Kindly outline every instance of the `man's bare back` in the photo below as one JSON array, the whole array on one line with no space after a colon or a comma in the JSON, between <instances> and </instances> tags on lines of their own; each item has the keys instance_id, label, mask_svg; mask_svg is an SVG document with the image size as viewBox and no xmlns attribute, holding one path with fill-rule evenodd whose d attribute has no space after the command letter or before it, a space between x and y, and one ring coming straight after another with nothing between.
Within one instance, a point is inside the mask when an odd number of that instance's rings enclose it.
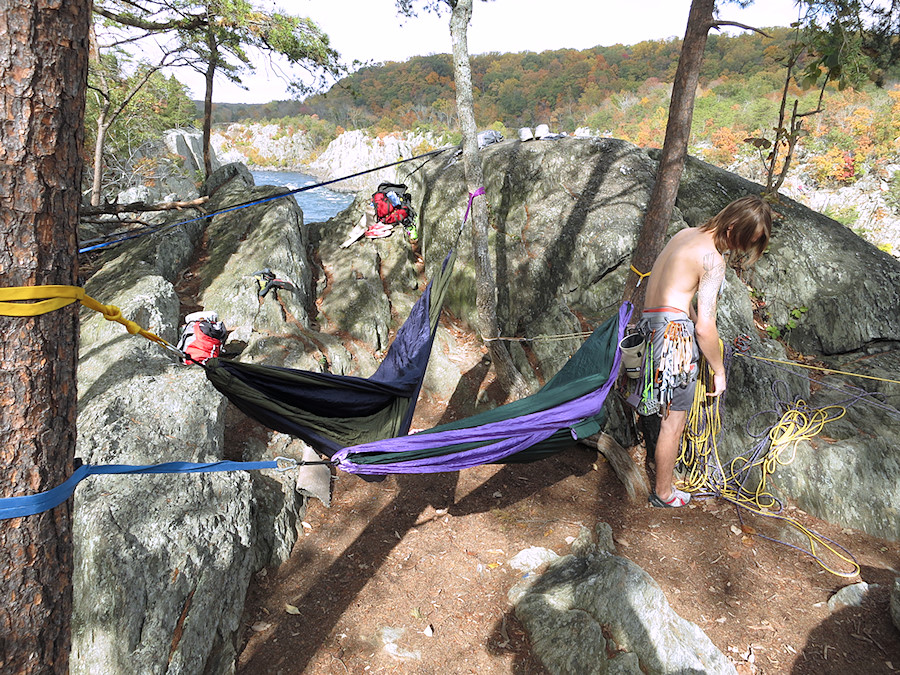
<instances>
[{"instance_id":1,"label":"man's bare back","mask_svg":"<svg viewBox=\"0 0 900 675\"><path fill-rule=\"evenodd\" d=\"M715 395L722 394L725 386L724 366L719 347L719 336L716 324L716 313L718 294L725 277L725 261L715 245L714 233L697 228L687 228L674 235L657 258L651 272L645 298L645 308L669 307L685 312L695 323L697 344L715 373ZM697 295L697 309L694 311L693 298Z\"/></svg>"},{"instance_id":2,"label":"man's bare back","mask_svg":"<svg viewBox=\"0 0 900 675\"><path fill-rule=\"evenodd\" d=\"M718 288L724 275L725 263L721 255L716 249L712 233L695 228L687 228L674 235L658 257L652 269L645 298L645 306L649 308L660 307L671 307L682 311L694 318L692 302L700 287L716 281L712 276L718 279L713 296L713 302L718 293ZM714 317L715 304L712 308Z\"/></svg>"}]
</instances>

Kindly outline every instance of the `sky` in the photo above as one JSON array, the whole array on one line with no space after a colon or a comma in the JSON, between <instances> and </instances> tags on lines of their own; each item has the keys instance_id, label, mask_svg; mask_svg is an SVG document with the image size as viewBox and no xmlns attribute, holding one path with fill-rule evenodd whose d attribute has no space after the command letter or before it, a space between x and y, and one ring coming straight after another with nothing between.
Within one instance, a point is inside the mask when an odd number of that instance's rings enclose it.
<instances>
[{"instance_id":1,"label":"sky","mask_svg":"<svg viewBox=\"0 0 900 675\"><path fill-rule=\"evenodd\" d=\"M506 0L476 1L468 33L469 53L540 51L564 48L582 49L683 36L691 0ZM397 17L393 0L258 0L256 5L267 10L279 9L285 13L310 17L329 35L332 45L347 63L356 60L367 62L404 61L414 56L450 52L449 15L424 14L412 19ZM261 60L255 74L242 76L246 90L219 77L214 83L214 102L259 103L292 98L277 74ZM757 0L744 10L734 4L720 3L719 18L758 27L785 26L798 19L794 0ZM203 77L181 70L175 76L190 87L193 98L203 99Z\"/></svg>"}]
</instances>

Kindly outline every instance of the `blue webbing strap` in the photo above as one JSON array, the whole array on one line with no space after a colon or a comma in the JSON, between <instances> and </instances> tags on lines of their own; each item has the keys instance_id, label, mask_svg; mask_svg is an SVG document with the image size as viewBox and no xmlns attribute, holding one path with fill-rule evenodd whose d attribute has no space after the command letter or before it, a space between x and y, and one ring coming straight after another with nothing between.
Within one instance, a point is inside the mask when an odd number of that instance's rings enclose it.
<instances>
[{"instance_id":1,"label":"blue webbing strap","mask_svg":"<svg viewBox=\"0 0 900 675\"><path fill-rule=\"evenodd\" d=\"M79 254L96 250L135 238L167 230L182 225L253 206L332 184L407 162L443 153L448 148L441 148L377 167L363 170L349 175L289 190L276 195L243 203L193 218L157 227L146 228L111 241L97 244L95 242L105 239L105 237L96 238L82 243L91 243L96 245L79 248ZM476 192L474 196L481 193Z\"/></svg>"},{"instance_id":2,"label":"blue webbing strap","mask_svg":"<svg viewBox=\"0 0 900 675\"><path fill-rule=\"evenodd\" d=\"M57 487L34 495L0 498L0 519L6 519L33 515L56 507L71 496L79 482L91 475L108 474L139 474L196 473L294 468L302 464L311 464L317 462L300 462L287 458L279 458L275 460L242 462L232 461L221 461L209 463L172 462L152 465L127 465L121 464L99 465L82 465L76 468L71 477Z\"/></svg>"}]
</instances>

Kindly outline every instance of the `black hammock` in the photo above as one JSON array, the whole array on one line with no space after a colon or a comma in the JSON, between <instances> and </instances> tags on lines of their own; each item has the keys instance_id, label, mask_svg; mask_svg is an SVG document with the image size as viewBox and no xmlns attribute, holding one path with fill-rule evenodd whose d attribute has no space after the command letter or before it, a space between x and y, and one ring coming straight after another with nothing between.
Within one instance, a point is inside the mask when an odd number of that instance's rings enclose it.
<instances>
[{"instance_id":1,"label":"black hammock","mask_svg":"<svg viewBox=\"0 0 900 675\"><path fill-rule=\"evenodd\" d=\"M369 379L214 359L207 362L207 375L212 384L246 414L270 428L301 438L331 458L339 468L352 473L373 474L451 471L492 462L535 461L599 430L604 418L603 402L615 383L620 361L618 346L631 313L630 303L623 304L618 313L596 329L558 374L532 396L466 419L407 436L422 383L453 264L451 251L402 326L375 374Z\"/></svg>"},{"instance_id":2,"label":"black hammock","mask_svg":"<svg viewBox=\"0 0 900 675\"><path fill-rule=\"evenodd\" d=\"M455 252L451 251L445 258L440 269L412 308L409 316L400 328L377 370L370 378L356 377L245 363L219 358L206 362L206 373L210 382L245 414L270 428L302 439L329 457L341 448L404 435L408 433L428 363L442 307L455 260Z\"/></svg>"}]
</instances>

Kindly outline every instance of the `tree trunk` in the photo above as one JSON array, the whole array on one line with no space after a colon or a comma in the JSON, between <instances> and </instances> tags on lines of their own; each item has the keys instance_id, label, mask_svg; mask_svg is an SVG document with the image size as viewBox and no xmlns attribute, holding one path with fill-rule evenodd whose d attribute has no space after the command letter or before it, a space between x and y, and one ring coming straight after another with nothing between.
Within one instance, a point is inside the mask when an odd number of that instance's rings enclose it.
<instances>
[{"instance_id":1,"label":"tree trunk","mask_svg":"<svg viewBox=\"0 0 900 675\"><path fill-rule=\"evenodd\" d=\"M694 102L701 64L708 33L712 25L715 0L693 0L690 11L681 53L674 80L664 143L654 187L632 261L633 267L641 274L648 273L663 247L666 232L671 218L686 157L691 127ZM641 312L646 286L639 275L632 269L627 279L623 299L633 302L636 312Z\"/></svg>"},{"instance_id":2,"label":"tree trunk","mask_svg":"<svg viewBox=\"0 0 900 675\"><path fill-rule=\"evenodd\" d=\"M472 242L476 274L476 303L478 319L478 329L483 338L489 339L488 347L496 373L505 390L517 398L528 394L528 385L516 368L504 343L493 338L499 337L496 286L489 252L487 199L483 196L475 198L472 204L471 221ZM473 0L457 0L450 3L452 7L450 23L456 90L457 112L462 133L463 164L468 191L471 195L484 185L483 171L478 147L470 64L467 42L467 28L472 15Z\"/></svg>"},{"instance_id":3,"label":"tree trunk","mask_svg":"<svg viewBox=\"0 0 900 675\"><path fill-rule=\"evenodd\" d=\"M93 161L93 181L90 201L92 206L99 206L101 202L102 176L103 160L103 149L108 126L106 119L105 111L101 110L98 116L97 125L96 142Z\"/></svg>"},{"instance_id":4,"label":"tree trunk","mask_svg":"<svg viewBox=\"0 0 900 675\"><path fill-rule=\"evenodd\" d=\"M87 79L88 33L91 20L91 0L6 0L0 8L0 116L4 127L0 143L0 273L4 286L51 284L71 285L76 282L77 221L82 167L84 99ZM0 317L0 458L4 473L0 497L30 494L61 484L72 472L75 438L78 309L77 304L33 318ZM0 673L67 673L70 634L72 559L71 506L69 502L41 515L0 521Z\"/></svg>"},{"instance_id":5,"label":"tree trunk","mask_svg":"<svg viewBox=\"0 0 900 675\"><path fill-rule=\"evenodd\" d=\"M202 136L204 165L205 177L208 178L212 172L211 151L211 129L212 101L214 78L217 60L217 42L210 26L208 33L208 46L210 50L210 55L205 75L205 89L204 114Z\"/></svg>"}]
</instances>

